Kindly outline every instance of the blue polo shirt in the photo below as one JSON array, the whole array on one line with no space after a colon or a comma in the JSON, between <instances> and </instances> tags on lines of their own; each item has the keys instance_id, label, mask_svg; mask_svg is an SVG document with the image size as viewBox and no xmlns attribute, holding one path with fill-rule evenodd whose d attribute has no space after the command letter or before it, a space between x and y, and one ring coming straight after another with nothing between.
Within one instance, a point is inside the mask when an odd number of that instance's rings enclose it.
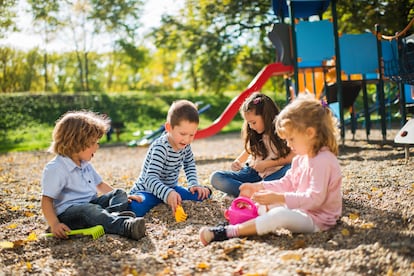
<instances>
[{"instance_id":1,"label":"blue polo shirt","mask_svg":"<svg viewBox=\"0 0 414 276\"><path fill-rule=\"evenodd\" d=\"M65 211L69 206L83 204L89 202L97 197L97 191L96 186L102 182L102 178L97 173L93 167L89 162L83 161L81 162L81 166L77 166L75 162L68 157L58 155L45 166L42 176L41 184L42 186L42 195L47 196L53 199L54 206L56 214L59 215Z\"/></svg>"}]
</instances>

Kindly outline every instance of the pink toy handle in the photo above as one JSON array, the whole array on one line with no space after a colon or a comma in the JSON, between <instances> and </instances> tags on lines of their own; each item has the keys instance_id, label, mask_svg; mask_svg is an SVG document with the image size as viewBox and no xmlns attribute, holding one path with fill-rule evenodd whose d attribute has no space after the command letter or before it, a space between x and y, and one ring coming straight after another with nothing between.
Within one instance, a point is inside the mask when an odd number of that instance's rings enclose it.
<instances>
[{"instance_id":1,"label":"pink toy handle","mask_svg":"<svg viewBox=\"0 0 414 276\"><path fill-rule=\"evenodd\" d=\"M239 202L243 203L247 203L247 205L249 205L251 210L256 214L258 213L257 207L253 201L249 198L240 196L233 200L232 205L234 208L241 209L237 206Z\"/></svg>"},{"instance_id":2,"label":"pink toy handle","mask_svg":"<svg viewBox=\"0 0 414 276\"><path fill-rule=\"evenodd\" d=\"M229 211L228 209L224 211L224 217L228 220L230 220Z\"/></svg>"}]
</instances>

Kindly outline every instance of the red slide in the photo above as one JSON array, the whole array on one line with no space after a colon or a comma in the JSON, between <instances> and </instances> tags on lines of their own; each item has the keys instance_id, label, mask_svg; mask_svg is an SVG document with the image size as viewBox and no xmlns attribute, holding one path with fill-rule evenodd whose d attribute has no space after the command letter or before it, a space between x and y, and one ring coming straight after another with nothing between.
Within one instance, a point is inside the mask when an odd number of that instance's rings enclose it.
<instances>
[{"instance_id":1,"label":"red slide","mask_svg":"<svg viewBox=\"0 0 414 276\"><path fill-rule=\"evenodd\" d=\"M265 66L256 76L242 93L234 98L232 100L223 112L220 117L215 120L210 126L204 129L198 130L195 136L195 139L200 139L215 135L217 133L233 119L238 112L244 100L254 92L260 91L260 90L270 77L275 76L281 75L293 72L293 67L284 65L281 63L272 63Z\"/></svg>"}]
</instances>

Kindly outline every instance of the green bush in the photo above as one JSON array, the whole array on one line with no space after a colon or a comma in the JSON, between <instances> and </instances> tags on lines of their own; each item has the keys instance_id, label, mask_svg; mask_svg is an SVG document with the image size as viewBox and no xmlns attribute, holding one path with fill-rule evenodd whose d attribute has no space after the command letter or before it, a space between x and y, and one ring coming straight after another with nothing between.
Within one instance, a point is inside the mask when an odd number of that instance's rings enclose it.
<instances>
[{"instance_id":1,"label":"green bush","mask_svg":"<svg viewBox=\"0 0 414 276\"><path fill-rule=\"evenodd\" d=\"M139 130L143 134L145 130L156 130L165 122L166 114L171 103L178 99L187 99L194 102L199 102L201 108L208 104L210 108L200 116L200 128L206 127L217 119L230 102L238 93L226 93L221 95L168 92L161 93L143 92L130 92L113 94L97 93L55 94L0 94L0 152L28 150L37 150L47 148L50 143L52 130L57 119L67 111L84 109L107 114L111 117L113 122L123 122L126 127L123 131L120 141L113 139L112 143L118 142L128 142L133 139L140 138L132 135ZM223 131L240 131L242 120L239 114L234 120L235 124L231 124Z\"/></svg>"},{"instance_id":2,"label":"green bush","mask_svg":"<svg viewBox=\"0 0 414 276\"><path fill-rule=\"evenodd\" d=\"M50 145L52 130L57 119L68 111L85 109L107 114L115 122L123 122L125 126L118 142L115 135L111 143L126 143L141 138L146 130L157 130L165 121L167 110L173 101L179 99L187 99L194 102L199 102L201 108L208 104L210 108L200 116L200 128L205 128L218 118L234 97L240 94L236 92L227 92L223 94L201 94L178 92L131 92L107 94L103 93L88 93L32 94L26 93L0 94L0 152L35 150L45 149ZM224 128L222 132L240 131L242 119L238 114L232 122ZM286 106L285 93L264 92L275 100L281 109ZM395 96L395 88L386 86L386 100L391 101ZM375 101L375 87L370 87L369 93L370 107ZM362 97L360 94L355 103L357 112L362 112ZM393 114L399 111L392 105L387 108L387 113ZM140 136L135 136L137 132L141 132ZM104 138L102 144L108 143ZM350 116L347 111L346 117Z\"/></svg>"}]
</instances>

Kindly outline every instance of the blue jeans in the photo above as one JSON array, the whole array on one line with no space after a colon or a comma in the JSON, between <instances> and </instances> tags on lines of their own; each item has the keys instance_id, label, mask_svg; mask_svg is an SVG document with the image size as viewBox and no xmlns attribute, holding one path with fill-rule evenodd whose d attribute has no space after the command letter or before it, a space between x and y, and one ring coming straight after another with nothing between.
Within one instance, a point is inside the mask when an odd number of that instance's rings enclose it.
<instances>
[{"instance_id":1,"label":"blue jeans","mask_svg":"<svg viewBox=\"0 0 414 276\"><path fill-rule=\"evenodd\" d=\"M158 197L154 195L150 192L146 192L142 191L134 195L138 195L143 198L143 202L138 202L134 200L130 203L129 208L138 216L142 217L149 211L158 204L163 203L163 200L159 199ZM181 196L182 200L203 201L199 199L198 198L198 194L196 191L193 195L190 191L183 187L179 186L175 186L173 189Z\"/></svg>"},{"instance_id":2,"label":"blue jeans","mask_svg":"<svg viewBox=\"0 0 414 276\"><path fill-rule=\"evenodd\" d=\"M95 199L87 203L71 206L58 216L59 221L67 225L69 228L74 229L86 228L98 225L102 225L106 233L115 234L126 236L125 232L124 221L131 218L128 217L112 215L111 213L127 210L128 206L128 201L127 194L124 190L118 189L114 189L114 190Z\"/></svg>"},{"instance_id":3,"label":"blue jeans","mask_svg":"<svg viewBox=\"0 0 414 276\"><path fill-rule=\"evenodd\" d=\"M257 171L248 166L244 166L240 171L217 171L212 174L210 178L210 182L212 186L216 189L235 197L239 197L239 188L242 184L247 182L251 183L258 182L263 180L267 181L272 180L276 180L282 178L290 168L292 166L289 164L284 166L279 170L269 175L263 179L260 176Z\"/></svg>"}]
</instances>

